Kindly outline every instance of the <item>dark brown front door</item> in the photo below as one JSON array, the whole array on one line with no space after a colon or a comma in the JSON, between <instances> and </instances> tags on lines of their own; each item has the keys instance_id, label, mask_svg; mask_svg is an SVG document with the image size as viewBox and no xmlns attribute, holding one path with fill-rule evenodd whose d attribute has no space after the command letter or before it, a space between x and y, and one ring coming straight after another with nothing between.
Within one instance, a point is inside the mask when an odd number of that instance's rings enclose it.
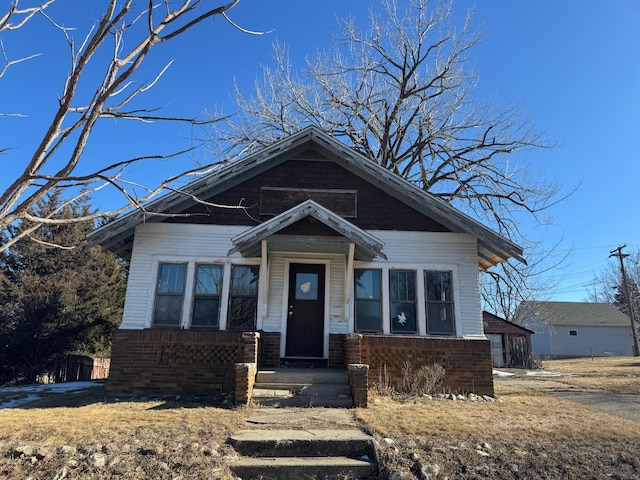
<instances>
[{"instance_id":1,"label":"dark brown front door","mask_svg":"<svg viewBox=\"0 0 640 480\"><path fill-rule=\"evenodd\" d=\"M289 271L289 285L287 319L286 356L291 357L323 358L324 322L325 264L305 264L291 263Z\"/></svg>"}]
</instances>

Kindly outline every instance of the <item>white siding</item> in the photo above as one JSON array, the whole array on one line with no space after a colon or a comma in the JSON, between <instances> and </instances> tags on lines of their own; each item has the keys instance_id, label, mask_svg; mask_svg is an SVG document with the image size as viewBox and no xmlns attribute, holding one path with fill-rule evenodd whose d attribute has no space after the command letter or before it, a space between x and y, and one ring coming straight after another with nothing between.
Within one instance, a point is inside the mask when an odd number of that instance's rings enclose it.
<instances>
[{"instance_id":1,"label":"white siding","mask_svg":"<svg viewBox=\"0 0 640 480\"><path fill-rule=\"evenodd\" d=\"M182 224L162 224L155 223L137 225L129 272L128 284L122 325L122 329L141 329L150 326L153 307L154 283L157 273L158 261L187 261L197 259L207 260L224 259L232 246L229 239L247 228L245 227L235 227Z\"/></svg>"},{"instance_id":2,"label":"white siding","mask_svg":"<svg viewBox=\"0 0 640 480\"><path fill-rule=\"evenodd\" d=\"M609 355L618 356L633 356L633 341L630 327L610 327L561 325L563 326L551 326L551 355L584 356L596 355L601 356ZM577 335L570 335L569 331L575 331Z\"/></svg>"},{"instance_id":3,"label":"white siding","mask_svg":"<svg viewBox=\"0 0 640 480\"><path fill-rule=\"evenodd\" d=\"M133 329L147 328L151 323L154 295L154 287L158 262L167 261L202 262L207 261L228 262L227 252L232 248L230 239L248 227L237 227L183 224L143 224L136 228L122 328ZM371 233L385 243L384 252L389 260L376 259L372 262L356 262L356 268L403 268L419 270L450 270L454 273L456 336L484 339L478 279L477 241L472 235L449 233L373 231ZM353 299L345 306L345 275L346 259L343 255L289 253L271 252L269 258L267 308L259 307L259 327L267 331L281 331L287 323L283 309L287 291L286 283L288 263L320 262L327 264L329 302L325 315L327 327L325 333L349 333L353 327ZM259 263L259 259L243 259L237 254L232 257L233 262L248 262ZM424 307L417 310L424 315Z\"/></svg>"},{"instance_id":4,"label":"white siding","mask_svg":"<svg viewBox=\"0 0 640 480\"><path fill-rule=\"evenodd\" d=\"M284 286L285 272L285 257L277 254L271 254L269 262L269 281L268 304L267 312L266 316L263 320L263 330L273 332L277 332L281 331L284 319L283 300L286 290Z\"/></svg>"}]
</instances>

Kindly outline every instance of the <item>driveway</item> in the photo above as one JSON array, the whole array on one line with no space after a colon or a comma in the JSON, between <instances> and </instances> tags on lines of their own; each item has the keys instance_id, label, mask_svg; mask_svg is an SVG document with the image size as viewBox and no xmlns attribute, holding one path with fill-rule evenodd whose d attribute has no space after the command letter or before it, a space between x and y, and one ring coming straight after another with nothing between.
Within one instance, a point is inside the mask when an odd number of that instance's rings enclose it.
<instances>
[{"instance_id":1,"label":"driveway","mask_svg":"<svg viewBox=\"0 0 640 480\"><path fill-rule=\"evenodd\" d=\"M501 371L494 370L494 383L499 384L518 386L538 391L600 410L608 414L640 423L640 395L614 393L606 390L586 389L564 382L561 374L539 371L522 371L515 374Z\"/></svg>"},{"instance_id":2,"label":"driveway","mask_svg":"<svg viewBox=\"0 0 640 480\"><path fill-rule=\"evenodd\" d=\"M608 414L634 421L640 423L640 396L628 394L619 394L603 391L575 391L557 392L551 393L555 396L594 408L598 409Z\"/></svg>"}]
</instances>

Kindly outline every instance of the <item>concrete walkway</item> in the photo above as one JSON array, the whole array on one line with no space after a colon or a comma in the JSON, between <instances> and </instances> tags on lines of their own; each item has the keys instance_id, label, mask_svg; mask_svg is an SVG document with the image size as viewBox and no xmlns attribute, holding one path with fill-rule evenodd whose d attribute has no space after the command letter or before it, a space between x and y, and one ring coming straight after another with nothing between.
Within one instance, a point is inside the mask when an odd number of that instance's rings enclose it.
<instances>
[{"instance_id":1,"label":"concrete walkway","mask_svg":"<svg viewBox=\"0 0 640 480\"><path fill-rule=\"evenodd\" d=\"M374 439L360 429L352 409L324 408L280 408L258 407L246 418L246 427L230 435L229 442L240 456L230 465L235 474L243 478L276 478L280 480L296 480L302 478L327 479L348 478L372 478L376 469L376 458Z\"/></svg>"}]
</instances>

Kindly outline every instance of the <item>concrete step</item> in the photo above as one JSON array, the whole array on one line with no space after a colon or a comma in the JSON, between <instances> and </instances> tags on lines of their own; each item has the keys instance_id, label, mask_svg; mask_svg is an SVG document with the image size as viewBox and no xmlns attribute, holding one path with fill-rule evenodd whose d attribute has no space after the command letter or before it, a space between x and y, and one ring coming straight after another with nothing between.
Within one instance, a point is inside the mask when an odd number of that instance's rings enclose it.
<instances>
[{"instance_id":1,"label":"concrete step","mask_svg":"<svg viewBox=\"0 0 640 480\"><path fill-rule=\"evenodd\" d=\"M265 457L321 457L340 456L352 458L359 458L364 457L373 458L375 454L374 438L359 430L338 430L334 429L318 430L270 430L258 429L256 430L243 430L236 433L229 438L229 442L239 454L252 457L260 456Z\"/></svg>"},{"instance_id":2,"label":"concrete step","mask_svg":"<svg viewBox=\"0 0 640 480\"><path fill-rule=\"evenodd\" d=\"M355 478L362 479L371 478L375 471L375 462L368 459L355 459L344 457L267 457L256 458L242 457L231 466L232 471L243 480L255 479L268 480L297 480L304 479L327 480L336 480L348 478Z\"/></svg>"},{"instance_id":3,"label":"concrete step","mask_svg":"<svg viewBox=\"0 0 640 480\"><path fill-rule=\"evenodd\" d=\"M270 370L260 370L257 374L252 396L253 403L261 406L282 407L316 407L339 408L353 408L353 403L347 371L340 369L282 368Z\"/></svg>"},{"instance_id":4,"label":"concrete step","mask_svg":"<svg viewBox=\"0 0 640 480\"><path fill-rule=\"evenodd\" d=\"M301 384L267 383L256 383L254 386L254 397L258 391L261 395L285 396L283 392L288 392L292 394L307 396L351 396L350 384L330 384L326 383L305 385Z\"/></svg>"},{"instance_id":5,"label":"concrete step","mask_svg":"<svg viewBox=\"0 0 640 480\"><path fill-rule=\"evenodd\" d=\"M282 408L291 407L313 407L336 408L353 408L353 400L351 396L347 397L339 397L333 396L329 397L311 396L303 396L291 394L280 396L266 396L256 395L256 391L252 397L253 404L257 406Z\"/></svg>"},{"instance_id":6,"label":"concrete step","mask_svg":"<svg viewBox=\"0 0 640 480\"><path fill-rule=\"evenodd\" d=\"M291 368L278 368L280 369L262 370L258 371L256 382L260 384L275 384L298 385L339 384L348 384L349 382L347 370L341 369L327 369Z\"/></svg>"},{"instance_id":7,"label":"concrete step","mask_svg":"<svg viewBox=\"0 0 640 480\"><path fill-rule=\"evenodd\" d=\"M241 456L230 465L233 472L243 479L300 479L304 478L323 479L372 478L376 467L374 441L372 437L358 430L246 430L238 432L229 438L229 442Z\"/></svg>"}]
</instances>

